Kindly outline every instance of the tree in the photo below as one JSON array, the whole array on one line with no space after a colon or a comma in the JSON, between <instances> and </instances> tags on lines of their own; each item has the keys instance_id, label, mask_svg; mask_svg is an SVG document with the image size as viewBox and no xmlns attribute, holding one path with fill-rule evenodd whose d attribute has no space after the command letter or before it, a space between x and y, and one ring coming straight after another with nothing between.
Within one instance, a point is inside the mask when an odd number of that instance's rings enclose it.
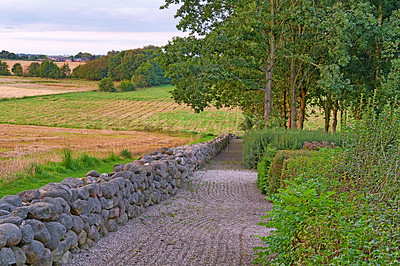
<instances>
[{"instance_id":1,"label":"tree","mask_svg":"<svg viewBox=\"0 0 400 266\"><path fill-rule=\"evenodd\" d=\"M39 72L40 64L36 62L32 62L28 67L28 76L37 77L39 76Z\"/></svg>"},{"instance_id":2,"label":"tree","mask_svg":"<svg viewBox=\"0 0 400 266\"><path fill-rule=\"evenodd\" d=\"M21 76L23 75L23 71L22 67L20 63L15 63L12 68L12 73L13 71L14 75Z\"/></svg>"},{"instance_id":3,"label":"tree","mask_svg":"<svg viewBox=\"0 0 400 266\"><path fill-rule=\"evenodd\" d=\"M115 92L116 90L115 86L114 85L113 80L109 77L104 77L98 84L98 90L102 92Z\"/></svg>"},{"instance_id":4,"label":"tree","mask_svg":"<svg viewBox=\"0 0 400 266\"><path fill-rule=\"evenodd\" d=\"M2 62L0 59L0 75L6 76L10 76L11 74L9 70L8 65L6 62Z\"/></svg>"}]
</instances>

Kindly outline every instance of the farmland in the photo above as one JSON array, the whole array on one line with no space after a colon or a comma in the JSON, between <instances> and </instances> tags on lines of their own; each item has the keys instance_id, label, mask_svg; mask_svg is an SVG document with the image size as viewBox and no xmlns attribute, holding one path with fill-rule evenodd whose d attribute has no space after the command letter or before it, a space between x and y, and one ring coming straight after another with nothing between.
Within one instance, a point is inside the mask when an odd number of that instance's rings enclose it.
<instances>
[{"instance_id":1,"label":"farmland","mask_svg":"<svg viewBox=\"0 0 400 266\"><path fill-rule=\"evenodd\" d=\"M105 158L111 154L119 154L124 149L128 151L135 157L161 147L170 147L187 144L196 140L204 133L217 134L228 131L236 133L243 115L237 110L210 108L200 114L196 114L187 106L175 104L169 93L171 86L156 87L121 93L105 93L93 91L97 86L96 82L69 79L65 80L53 80L38 78L0 77L0 116L0 179L5 184L17 178L19 172L27 171L34 164L43 164L54 161L62 161L63 148L68 148L76 157L83 153L101 158Z\"/></svg>"},{"instance_id":2,"label":"farmland","mask_svg":"<svg viewBox=\"0 0 400 266\"><path fill-rule=\"evenodd\" d=\"M5 60L3 59L2 61L6 62L9 67L9 69L12 69L13 65L17 63L21 64L22 67L24 72L26 72L28 68L31 63L38 63L38 61L32 61L14 60ZM85 62L55 62L59 68L60 67L66 63L70 67L71 71L78 66L82 64L85 64Z\"/></svg>"},{"instance_id":3,"label":"farmland","mask_svg":"<svg viewBox=\"0 0 400 266\"><path fill-rule=\"evenodd\" d=\"M52 80L41 78L34 77L26 78L13 76L11 77L0 77L0 98L9 98L40 95L57 94L71 92L94 90L97 86L97 82L72 79L64 80Z\"/></svg>"},{"instance_id":4,"label":"farmland","mask_svg":"<svg viewBox=\"0 0 400 266\"><path fill-rule=\"evenodd\" d=\"M202 113L196 114L188 106L176 104L168 92L172 89L171 85L138 90L133 92L115 93L105 93L93 91L31 97L19 99L3 100L0 104L0 124L33 125L55 127L95 129L132 130L183 132L195 132L217 134L225 132L237 132L243 116L239 110L209 108Z\"/></svg>"}]
</instances>

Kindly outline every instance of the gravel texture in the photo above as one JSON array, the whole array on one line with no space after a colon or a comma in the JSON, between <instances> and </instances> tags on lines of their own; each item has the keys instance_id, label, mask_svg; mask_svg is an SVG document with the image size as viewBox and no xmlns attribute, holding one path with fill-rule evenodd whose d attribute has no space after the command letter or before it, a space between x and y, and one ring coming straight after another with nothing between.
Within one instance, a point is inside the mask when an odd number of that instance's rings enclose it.
<instances>
[{"instance_id":1,"label":"gravel texture","mask_svg":"<svg viewBox=\"0 0 400 266\"><path fill-rule=\"evenodd\" d=\"M264 227L256 225L261 221L261 217L272 207L272 203L265 200L256 187L257 172L244 169L240 157L242 142L234 139L227 149L219 154L212 162L206 164L204 168L194 174L185 184L185 188L179 191L177 196L158 205L149 207L141 217L131 220L126 226L120 227L118 231L102 239L98 243L88 250L75 255L69 265L251 265L255 257L253 247L262 245L261 240L253 235L266 235L270 232Z\"/></svg>"}]
</instances>

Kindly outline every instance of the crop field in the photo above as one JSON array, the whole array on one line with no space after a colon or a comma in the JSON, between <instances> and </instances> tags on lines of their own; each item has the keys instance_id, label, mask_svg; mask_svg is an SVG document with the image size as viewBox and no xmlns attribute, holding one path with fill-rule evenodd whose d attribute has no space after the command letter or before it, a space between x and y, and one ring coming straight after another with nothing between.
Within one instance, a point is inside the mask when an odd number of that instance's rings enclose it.
<instances>
[{"instance_id":1,"label":"crop field","mask_svg":"<svg viewBox=\"0 0 400 266\"><path fill-rule=\"evenodd\" d=\"M2 61L6 62L9 67L10 71L15 63L20 63L22 67L24 72L26 72L30 64L35 62L36 63L42 63L38 61L33 61L15 60L6 60L2 59ZM85 62L55 62L59 68L60 67L63 66L65 63L68 64L71 70L71 71L78 66L82 64L85 64Z\"/></svg>"},{"instance_id":2,"label":"crop field","mask_svg":"<svg viewBox=\"0 0 400 266\"><path fill-rule=\"evenodd\" d=\"M4 100L0 102L0 124L33 125L55 127L97 129L132 130L190 132L218 134L226 132L237 132L243 116L239 110L209 108L200 114L195 114L189 106L176 104L168 92L173 88L170 86L158 87L143 89L137 91L120 93L107 93L91 91L85 92L40 96L17 99Z\"/></svg>"},{"instance_id":3,"label":"crop field","mask_svg":"<svg viewBox=\"0 0 400 266\"><path fill-rule=\"evenodd\" d=\"M74 79L62 80L51 80L42 78L30 77L28 78L12 76L10 77L0 76L0 98L15 98L27 96L43 95L64 93L71 92L86 91L93 90L97 88L97 83L92 81L87 81Z\"/></svg>"},{"instance_id":4,"label":"crop field","mask_svg":"<svg viewBox=\"0 0 400 266\"><path fill-rule=\"evenodd\" d=\"M172 147L186 144L192 140L186 136L175 136L163 134L145 132L129 131L99 130L57 128L34 126L8 125L0 125L0 180L9 181L15 178L14 174L23 171L33 164L46 163L52 161L61 161L62 149L67 148L77 156L83 153L101 158L105 158L111 154L119 154L123 150L129 151L133 156L137 156L148 153L161 147Z\"/></svg>"}]
</instances>

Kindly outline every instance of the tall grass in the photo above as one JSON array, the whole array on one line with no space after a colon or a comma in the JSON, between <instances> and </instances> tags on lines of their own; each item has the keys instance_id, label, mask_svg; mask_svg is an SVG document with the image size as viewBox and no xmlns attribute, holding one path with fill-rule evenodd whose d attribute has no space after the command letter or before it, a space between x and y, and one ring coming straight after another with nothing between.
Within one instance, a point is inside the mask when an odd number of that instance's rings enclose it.
<instances>
[{"instance_id":1,"label":"tall grass","mask_svg":"<svg viewBox=\"0 0 400 266\"><path fill-rule=\"evenodd\" d=\"M306 142L318 141L319 142L326 141L330 143L334 142L337 146L341 146L343 142L341 134L331 134L320 131L294 130L288 130L281 128L273 128L271 129L266 129L247 132L244 137L243 158L244 164L249 168L256 168L258 163L263 159L267 152L269 147L278 150L292 150L301 149L305 141Z\"/></svg>"},{"instance_id":2,"label":"tall grass","mask_svg":"<svg viewBox=\"0 0 400 266\"><path fill-rule=\"evenodd\" d=\"M84 177L87 172L93 169L99 172L103 172L107 173L112 172L113 166L116 164L129 162L133 160L133 158L122 158L119 156L112 153L106 158L98 158L84 153L75 158L73 156L69 149L63 149L62 158L60 162L49 162L44 164L38 163L32 163L28 169L22 172L16 173L16 177L11 181L4 180L0 181L0 197L6 195L15 194L24 190L35 189L52 182L60 182L64 179L71 176L74 177Z\"/></svg>"}]
</instances>

